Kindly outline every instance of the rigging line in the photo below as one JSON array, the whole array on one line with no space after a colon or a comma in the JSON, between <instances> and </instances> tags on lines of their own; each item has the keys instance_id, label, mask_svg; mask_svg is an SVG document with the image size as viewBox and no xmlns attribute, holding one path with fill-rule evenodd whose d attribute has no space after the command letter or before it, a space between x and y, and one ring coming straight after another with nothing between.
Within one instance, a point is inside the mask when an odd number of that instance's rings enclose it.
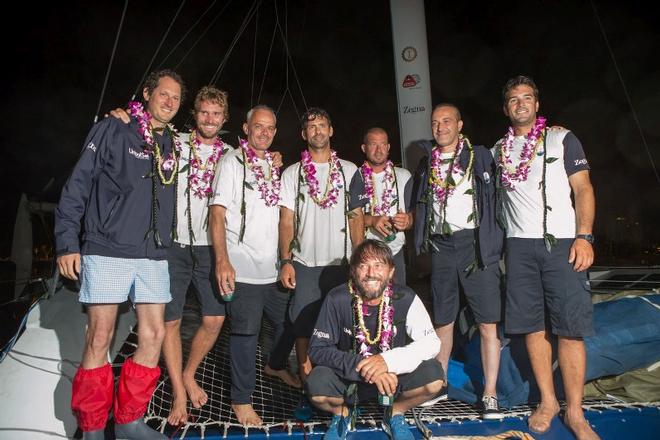
<instances>
[{"instance_id":1,"label":"rigging line","mask_svg":"<svg viewBox=\"0 0 660 440\"><path fill-rule=\"evenodd\" d=\"M173 25L182 9L185 4L186 0L182 0L180 5L169 25L159 44L150 61L143 75L132 96L131 100L135 99L135 97L138 93L150 70L153 64L158 53L169 33Z\"/></svg>"},{"instance_id":2,"label":"rigging line","mask_svg":"<svg viewBox=\"0 0 660 440\"><path fill-rule=\"evenodd\" d=\"M217 2L217 0L213 0L213 1L192 25L191 25L186 32L181 38L173 47L170 51L156 68L156 69L160 69L173 53L192 31L192 30L196 28L203 18L212 8Z\"/></svg>"},{"instance_id":3,"label":"rigging line","mask_svg":"<svg viewBox=\"0 0 660 440\"><path fill-rule=\"evenodd\" d=\"M232 42L220 64L211 79L211 83L213 83L218 79L228 60L232 52L243 33L247 27L252 18L258 9L258 6L261 2L261 0L254 0L254 1L244 19Z\"/></svg>"},{"instance_id":4,"label":"rigging line","mask_svg":"<svg viewBox=\"0 0 660 440\"><path fill-rule=\"evenodd\" d=\"M95 113L94 122L95 124L98 120L98 116L103 100L107 86L111 69L115 55L118 44L119 39L123 25L126 13L128 6L129 0L125 0L125 4L117 31L113 47L107 70L106 71L101 93L99 99L97 109Z\"/></svg>"},{"instance_id":5,"label":"rigging line","mask_svg":"<svg viewBox=\"0 0 660 440\"><path fill-rule=\"evenodd\" d=\"M656 179L660 186L660 177L643 131L635 109L625 83L614 54L613 50L610 45L606 32L600 18L594 1L592 0L590 2L603 37L616 71L634 120L640 135Z\"/></svg>"},{"instance_id":6,"label":"rigging line","mask_svg":"<svg viewBox=\"0 0 660 440\"><path fill-rule=\"evenodd\" d=\"M268 53L260 86L259 93L257 97L257 102L260 102L264 86L269 65L269 63L273 47L276 34L277 27L275 25L273 28L273 34L272 34Z\"/></svg>"},{"instance_id":7,"label":"rigging line","mask_svg":"<svg viewBox=\"0 0 660 440\"><path fill-rule=\"evenodd\" d=\"M257 46L258 38L258 29L259 11L257 11L255 21L255 31L254 36L253 55L252 65L251 84L251 88L250 105L251 109L254 105L254 87L255 83L256 63Z\"/></svg>"},{"instance_id":8,"label":"rigging line","mask_svg":"<svg viewBox=\"0 0 660 440\"><path fill-rule=\"evenodd\" d=\"M174 67L175 70L179 68L179 67L188 56L209 30L215 23L227 8L231 4L233 0L229 0L207 26L198 37L193 44L180 60Z\"/></svg>"},{"instance_id":9,"label":"rigging line","mask_svg":"<svg viewBox=\"0 0 660 440\"><path fill-rule=\"evenodd\" d=\"M281 98L278 105L276 110L276 114L279 114L281 108L285 98L286 98L288 90L288 86L286 86Z\"/></svg>"},{"instance_id":10,"label":"rigging line","mask_svg":"<svg viewBox=\"0 0 660 440\"><path fill-rule=\"evenodd\" d=\"M276 25L279 31L280 35L283 40L283 43L288 60L291 65L291 69L294 75L294 77L298 86L299 91L301 95L305 109L309 108L308 107L306 101L295 66L283 31L278 19L276 19Z\"/></svg>"},{"instance_id":11,"label":"rigging line","mask_svg":"<svg viewBox=\"0 0 660 440\"><path fill-rule=\"evenodd\" d=\"M293 96L287 86L287 89L289 96L291 99L292 104L294 108L294 110L299 121L300 119L301 121L301 115L296 104Z\"/></svg>"}]
</instances>

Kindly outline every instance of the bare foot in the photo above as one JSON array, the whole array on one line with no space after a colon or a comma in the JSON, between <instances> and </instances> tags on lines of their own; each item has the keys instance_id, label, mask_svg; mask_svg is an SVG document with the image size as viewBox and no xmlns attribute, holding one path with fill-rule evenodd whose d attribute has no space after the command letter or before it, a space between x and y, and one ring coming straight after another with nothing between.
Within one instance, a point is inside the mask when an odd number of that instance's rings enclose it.
<instances>
[{"instance_id":1,"label":"bare foot","mask_svg":"<svg viewBox=\"0 0 660 440\"><path fill-rule=\"evenodd\" d=\"M528 417L528 427L533 433L542 434L549 430L553 419L558 413L560 408L557 402L550 404L541 403L533 413Z\"/></svg>"},{"instance_id":2,"label":"bare foot","mask_svg":"<svg viewBox=\"0 0 660 440\"><path fill-rule=\"evenodd\" d=\"M303 364L299 364L298 373L302 382L302 383L306 383L307 378L311 372L312 368L311 361L310 362L308 358L307 361Z\"/></svg>"},{"instance_id":3,"label":"bare foot","mask_svg":"<svg viewBox=\"0 0 660 440\"><path fill-rule=\"evenodd\" d=\"M231 405L234 412L239 423L245 426L262 426L262 420L254 410L251 404L232 404Z\"/></svg>"},{"instance_id":4,"label":"bare foot","mask_svg":"<svg viewBox=\"0 0 660 440\"><path fill-rule=\"evenodd\" d=\"M573 433L577 440L600 440L600 438L593 430L585 418L583 413L581 410L573 414L567 411L563 419L564 423Z\"/></svg>"},{"instance_id":5,"label":"bare foot","mask_svg":"<svg viewBox=\"0 0 660 440\"><path fill-rule=\"evenodd\" d=\"M193 408L199 408L206 404L208 400L208 396L205 391L201 388L193 378L187 377L184 374L183 380L185 389L192 404Z\"/></svg>"},{"instance_id":6,"label":"bare foot","mask_svg":"<svg viewBox=\"0 0 660 440\"><path fill-rule=\"evenodd\" d=\"M298 389L302 388L302 384L299 378L295 375L291 373L288 369L276 370L272 368L267 364L264 368L264 374L273 377L277 377L285 383L290 386Z\"/></svg>"},{"instance_id":7,"label":"bare foot","mask_svg":"<svg viewBox=\"0 0 660 440\"><path fill-rule=\"evenodd\" d=\"M174 396L170 413L167 420L170 425L175 426L180 426L186 423L188 418L187 409L187 399L184 393L183 397Z\"/></svg>"}]
</instances>

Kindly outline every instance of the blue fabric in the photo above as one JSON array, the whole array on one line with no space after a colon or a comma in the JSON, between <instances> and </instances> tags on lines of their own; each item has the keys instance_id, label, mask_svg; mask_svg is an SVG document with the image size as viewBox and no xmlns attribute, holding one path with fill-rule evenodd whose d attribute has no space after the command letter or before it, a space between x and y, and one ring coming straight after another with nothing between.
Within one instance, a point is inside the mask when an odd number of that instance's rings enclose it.
<instances>
[{"instance_id":1,"label":"blue fabric","mask_svg":"<svg viewBox=\"0 0 660 440\"><path fill-rule=\"evenodd\" d=\"M595 336L584 337L587 357L586 381L601 377L619 374L650 365L660 360L660 310L649 302L660 306L660 293L643 297L623 298L594 305L594 318ZM500 367L497 384L497 393L500 406L506 408L539 400L539 396L527 354L523 336L516 336L508 341L501 351ZM448 375L449 388L448 392L449 398L475 404L482 394L484 378L481 363L479 334L475 333L474 337L462 348L465 363L450 360ZM558 398L564 397L560 371L556 368L554 377ZM552 351L556 358L556 340Z\"/></svg>"}]
</instances>

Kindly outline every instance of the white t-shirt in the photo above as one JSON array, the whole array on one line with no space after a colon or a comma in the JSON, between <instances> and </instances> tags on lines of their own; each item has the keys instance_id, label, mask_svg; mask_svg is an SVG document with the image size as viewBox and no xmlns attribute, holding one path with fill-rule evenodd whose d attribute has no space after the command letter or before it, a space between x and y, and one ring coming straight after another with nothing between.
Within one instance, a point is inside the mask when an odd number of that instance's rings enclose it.
<instances>
[{"instance_id":1,"label":"white t-shirt","mask_svg":"<svg viewBox=\"0 0 660 440\"><path fill-rule=\"evenodd\" d=\"M398 203L390 207L388 215L393 216L397 214L397 209L402 212L408 212L408 208L412 190L412 183L411 174L408 170L398 167L394 167L397 183L394 197L398 196ZM371 201L367 195L365 190L364 181L359 171L355 175L351 184L351 208L362 207L366 215L370 215L371 211ZM384 179L385 175L385 170L372 174L374 183L374 193L379 204L382 199L382 195L385 189ZM394 255L400 251L405 242L405 233L402 231L398 231L394 240L387 243ZM371 228L367 228L366 233L366 238L384 241L384 237L380 234Z\"/></svg>"},{"instance_id":2,"label":"white t-shirt","mask_svg":"<svg viewBox=\"0 0 660 440\"><path fill-rule=\"evenodd\" d=\"M465 170L460 173L453 173L453 178L456 183L462 180L447 199L447 205L446 209L447 221L452 231L455 232L466 229L475 229L475 224L474 219L468 220L473 211L473 196L464 192L472 188L472 176L463 177ZM435 222L431 231L432 234L442 234L443 210L435 195L433 198L433 209ZM454 157L454 152L441 153L440 157L443 161ZM444 173L451 164L446 164L442 163L441 167Z\"/></svg>"},{"instance_id":3,"label":"white t-shirt","mask_svg":"<svg viewBox=\"0 0 660 440\"><path fill-rule=\"evenodd\" d=\"M178 175L177 194L177 238L174 242L187 245L191 245L191 238L189 233L188 210L188 171L184 171ZM194 236L193 245L211 245L211 239L207 224L208 206L208 198L201 199L193 194L190 194L190 201L191 225ZM180 134L181 146L181 155L179 161L179 171L189 164L190 148L190 133ZM198 153L200 160L204 165L213 152L213 145L200 144ZM224 151L223 156L234 149L229 145L224 143L225 153ZM216 174L219 167L216 163Z\"/></svg>"},{"instance_id":4,"label":"white t-shirt","mask_svg":"<svg viewBox=\"0 0 660 440\"><path fill-rule=\"evenodd\" d=\"M226 232L227 250L230 262L236 272L236 281L251 284L268 284L276 281L278 272L276 267L278 242L279 209L277 205L268 207L261 197L261 193L257 188L256 180L251 170L246 166L246 181L252 189L245 187L245 230L243 241L238 243L242 220L241 207L244 169L241 149L238 148L224 156L219 165L219 171L214 182L214 196L209 200L209 205L220 205L226 208L225 224ZM266 161L261 159L256 163L261 166L268 178L269 170Z\"/></svg>"},{"instance_id":5,"label":"white t-shirt","mask_svg":"<svg viewBox=\"0 0 660 440\"><path fill-rule=\"evenodd\" d=\"M282 176L282 197L279 205L295 212L295 206L296 198L301 194L298 211L299 217L298 240L300 244L300 251L294 250L292 254L294 259L309 267L314 267L330 265L339 265L344 255L349 258L351 254L351 243L346 214L345 194L357 168L353 163L339 159L345 180L341 184L337 203L331 208L323 209L316 204L309 195L309 187L303 182L299 182L300 161L286 168ZM325 194L330 163L314 163L316 170L316 179L318 180L320 193Z\"/></svg>"},{"instance_id":6,"label":"white t-shirt","mask_svg":"<svg viewBox=\"0 0 660 440\"><path fill-rule=\"evenodd\" d=\"M547 232L558 238L574 238L576 233L576 224L575 213L571 199L571 189L568 178L572 173L590 169L581 144L572 131L559 127L552 127L547 130L547 159L556 158L556 160L546 164L546 191L547 205L552 209L547 212ZM540 183L542 179L543 153L543 144L540 144L533 162L532 162L527 181L514 183L514 190L504 190L504 212L507 223L507 237L528 238L543 238L543 204ZM520 156L525 140L525 136L516 136L514 140L510 156L512 160L511 169L520 163ZM494 149L494 154L499 155L500 139Z\"/></svg>"}]
</instances>

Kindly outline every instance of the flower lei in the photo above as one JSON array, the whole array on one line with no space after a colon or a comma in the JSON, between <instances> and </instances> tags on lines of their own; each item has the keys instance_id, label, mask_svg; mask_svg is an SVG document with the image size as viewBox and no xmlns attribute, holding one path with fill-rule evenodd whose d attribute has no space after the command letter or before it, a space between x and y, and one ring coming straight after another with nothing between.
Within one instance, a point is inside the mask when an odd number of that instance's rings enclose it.
<instances>
[{"instance_id":1,"label":"flower lei","mask_svg":"<svg viewBox=\"0 0 660 440\"><path fill-rule=\"evenodd\" d=\"M532 129L527 135L520 156L520 161L515 168L511 168L512 161L510 157L514 138L514 132L513 127L509 127L508 131L500 145L499 164L501 168L500 178L503 187L509 190L513 190L516 183L521 183L526 181L538 148L544 135L544 130L546 126L546 117L538 116Z\"/></svg>"},{"instance_id":2,"label":"flower lei","mask_svg":"<svg viewBox=\"0 0 660 440\"><path fill-rule=\"evenodd\" d=\"M316 167L312 161L311 154L306 150L302 152L302 166L304 173L304 181L308 187L308 193L311 198L320 208L325 209L330 208L336 205L338 201L339 191L342 185L340 166L336 151L330 150L330 158L329 162L330 166L325 193L321 198L320 193L319 183L316 177Z\"/></svg>"},{"instance_id":3,"label":"flower lei","mask_svg":"<svg viewBox=\"0 0 660 440\"><path fill-rule=\"evenodd\" d=\"M269 151L265 151L265 159L270 171L270 176L266 177L265 173L261 166L257 164L259 159L255 151L248 146L247 140L242 139L238 140L243 152L246 164L255 176L257 187L261 194L261 198L268 207L275 206L280 202L280 190L281 186L280 173L280 168L273 165L273 154Z\"/></svg>"},{"instance_id":4,"label":"flower lei","mask_svg":"<svg viewBox=\"0 0 660 440\"><path fill-rule=\"evenodd\" d=\"M474 149L469 139L461 133L458 144L451 159L441 159L441 148L434 148L431 155L429 175L430 207L434 198L440 206L442 213L441 235L452 235L450 224L446 221L446 212L449 197L453 194L454 190L463 183L465 179L470 179L472 174L474 161ZM473 211L468 217L467 221L478 221L478 217L476 212L475 189L475 183L472 177L472 187L465 192L473 196ZM466 170L463 170L460 164L460 160L461 154L466 144L469 152L469 158ZM457 183L453 176L457 174L461 176ZM449 164L444 172L442 164ZM429 226L434 220L429 218ZM429 209L432 217L432 209Z\"/></svg>"},{"instance_id":5,"label":"flower lei","mask_svg":"<svg viewBox=\"0 0 660 440\"><path fill-rule=\"evenodd\" d=\"M196 135L196 131L193 129L190 134L189 140L189 144L192 157L189 161L189 167L188 182L191 193L200 199L208 198L212 194L212 190L211 186L214 179L216 166L225 151L224 142L217 136L212 146L212 153L203 164L199 154L201 142Z\"/></svg>"},{"instance_id":6,"label":"flower lei","mask_svg":"<svg viewBox=\"0 0 660 440\"><path fill-rule=\"evenodd\" d=\"M178 162L181 146L176 132L170 124L165 125L173 140L173 150L163 159L158 142L156 142L151 125L151 114L145 109L141 103L132 100L128 105L130 115L134 117L138 123L138 131L148 146L145 151L149 153L153 150L153 157L155 157L157 173L163 186L172 184L175 180L178 169ZM165 178L164 171L171 171L170 178Z\"/></svg>"},{"instance_id":7,"label":"flower lei","mask_svg":"<svg viewBox=\"0 0 660 440\"><path fill-rule=\"evenodd\" d=\"M371 209L371 215L378 216L384 216L389 215L390 210L394 203L398 203L398 188L396 188L396 176L393 163L388 160L385 167L383 179L384 187L380 205L376 199L375 186L373 179L373 169L366 161L360 168L364 180L365 190L366 194L370 201Z\"/></svg>"},{"instance_id":8,"label":"flower lei","mask_svg":"<svg viewBox=\"0 0 660 440\"><path fill-rule=\"evenodd\" d=\"M372 339L370 333L366 328L364 322L364 316L368 311L368 306L362 302L362 298L354 289L352 280L349 280L348 285L349 291L354 299L355 314L357 318L355 339L359 346L359 355L366 357L373 355L370 351L371 345L378 343L382 353L383 352L390 350L393 334L393 319L394 309L391 304L393 289L391 280L382 295L378 311L377 335Z\"/></svg>"}]
</instances>

